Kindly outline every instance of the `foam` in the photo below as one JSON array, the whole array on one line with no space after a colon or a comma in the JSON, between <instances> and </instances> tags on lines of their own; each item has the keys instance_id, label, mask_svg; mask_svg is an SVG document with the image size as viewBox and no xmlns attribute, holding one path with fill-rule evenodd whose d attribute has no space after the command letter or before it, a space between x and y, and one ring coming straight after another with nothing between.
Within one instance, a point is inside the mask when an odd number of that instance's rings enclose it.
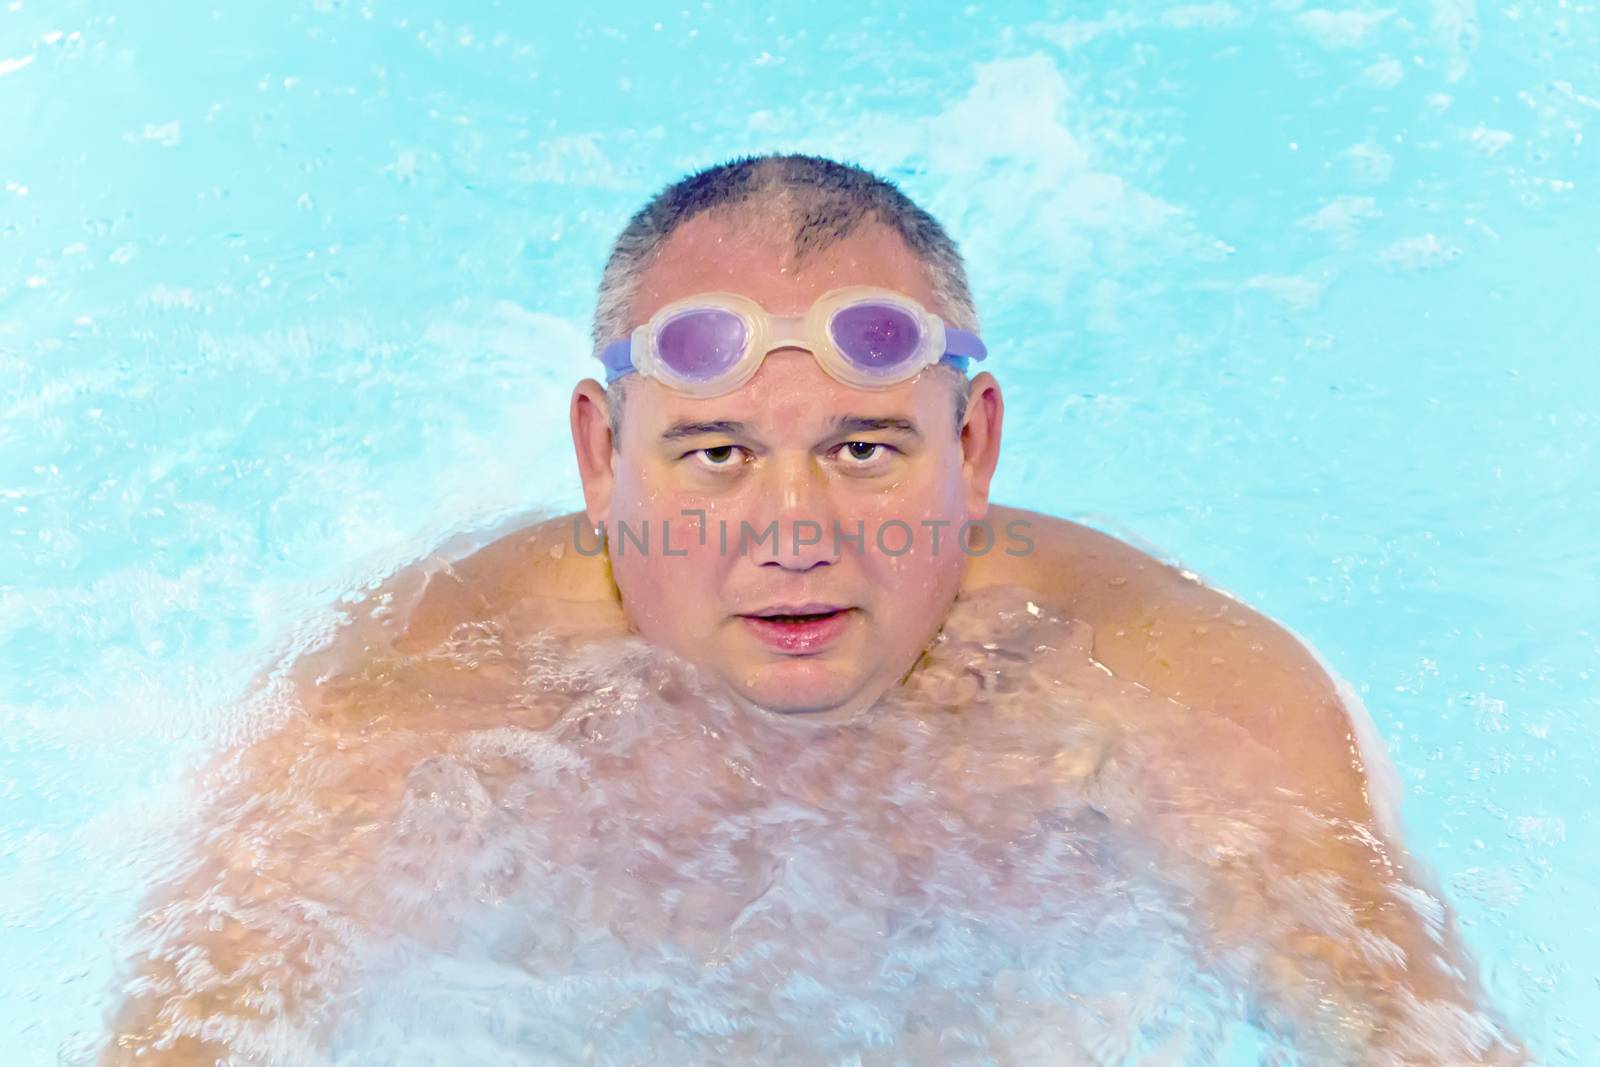
<instances>
[{"instance_id":1,"label":"foam","mask_svg":"<svg viewBox=\"0 0 1600 1067\"><path fill-rule=\"evenodd\" d=\"M409 697L405 738L362 756L397 772L393 801L347 831L374 845L374 863L341 900L322 895L255 906L218 890L197 907L219 908L272 932L319 908L324 1007L303 1032L220 1019L208 1023L270 1062L304 1062L311 1027L328 1025L328 1063L739 1063L1059 1062L1061 1048L1079 1049L1094 1062L1209 1059L1240 1039L1276 1047L1287 1038L1252 1032L1247 985L1270 958L1267 934L1277 924L1354 944L1354 959L1376 971L1402 964L1395 945L1362 926L1330 872L1274 872L1269 859L1273 832L1318 824L1263 777L1220 774L1202 756L1220 745L1239 751L1239 732L1118 680L1093 660L1090 629L1009 590L990 590L959 603L919 671L862 717L806 727L738 705L690 666L631 637L577 645L554 633L511 636L495 625L464 627L413 663L383 667L367 692L373 701L440 664L507 690L487 701L510 715L560 699L555 718L461 726L454 688L435 704ZM1468 1049L1488 1024L1420 1005L1416 1042ZM334 789L340 773L314 766L263 802L291 821L314 789ZM1361 1027L1339 1014L1306 1042L1335 1059ZM185 963L177 980L196 990L224 981L223 969L203 954ZM1205 911L1223 877L1242 922L1229 936Z\"/></svg>"}]
</instances>

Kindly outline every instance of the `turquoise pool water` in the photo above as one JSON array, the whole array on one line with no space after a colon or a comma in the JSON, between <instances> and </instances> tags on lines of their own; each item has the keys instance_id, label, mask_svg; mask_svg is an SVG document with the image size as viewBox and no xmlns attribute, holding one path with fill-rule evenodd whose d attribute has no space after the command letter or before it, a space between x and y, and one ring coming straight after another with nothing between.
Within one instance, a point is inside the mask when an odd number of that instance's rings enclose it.
<instances>
[{"instance_id":1,"label":"turquoise pool water","mask_svg":"<svg viewBox=\"0 0 1600 1067\"><path fill-rule=\"evenodd\" d=\"M7 1063L83 1062L102 1030L117 942L166 831L184 822L180 774L244 727L222 709L287 642L309 640L340 597L458 533L484 530L531 508L576 505L564 402L586 363L589 306L607 244L642 199L685 171L745 152L798 149L854 160L891 177L944 221L963 246L1009 408L998 500L1079 517L1148 543L1291 626L1364 695L1405 783L1409 843L1437 872L1501 1010L1548 1063L1600 1061L1600 833L1596 814L1600 575L1600 301L1600 14L1593 3L1437 3L1334 9L1301 4L953 5L915 12L860 0L781 11L749 4L551 6L481 3L102 4L0 0L0 955L0 1044Z\"/></svg>"}]
</instances>

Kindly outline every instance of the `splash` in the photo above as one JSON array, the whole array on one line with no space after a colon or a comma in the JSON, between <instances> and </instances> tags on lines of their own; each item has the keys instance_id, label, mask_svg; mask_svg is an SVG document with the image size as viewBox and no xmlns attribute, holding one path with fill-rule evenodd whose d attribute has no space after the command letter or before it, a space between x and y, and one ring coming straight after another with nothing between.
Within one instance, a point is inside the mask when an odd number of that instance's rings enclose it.
<instances>
[{"instance_id":1,"label":"splash","mask_svg":"<svg viewBox=\"0 0 1600 1067\"><path fill-rule=\"evenodd\" d=\"M1270 960L1271 923L1291 923L1351 941L1375 967L1397 965L1395 945L1357 923L1332 876L1272 876L1274 828L1315 821L1258 773L1220 773L1202 754L1249 747L1237 730L1115 678L1093 659L1090 629L1003 589L963 599L906 683L854 720L825 722L743 709L686 664L633 638L581 643L551 632L517 635L496 624L468 624L426 654L374 662L329 686L316 737L272 790L252 789L255 838L316 839L270 903L226 894L259 937L311 925L300 982L285 987L305 1026L258 1009L256 1023L190 1021L188 1034L213 1034L267 1061L389 1065L452 1062L591 1063L1048 1063L1219 1062L1267 1047L1289 1056L1289 1035L1256 1028L1246 987ZM1433 1008L1415 1013L1429 1047L1486 1047L1493 1028ZM1364 1032L1343 1015L1295 1039L1328 1063L1357 1055ZM239 970L191 962L178 983L224 987ZM224 897L220 883L201 897L214 909ZM1213 914L1223 884L1232 913Z\"/></svg>"}]
</instances>

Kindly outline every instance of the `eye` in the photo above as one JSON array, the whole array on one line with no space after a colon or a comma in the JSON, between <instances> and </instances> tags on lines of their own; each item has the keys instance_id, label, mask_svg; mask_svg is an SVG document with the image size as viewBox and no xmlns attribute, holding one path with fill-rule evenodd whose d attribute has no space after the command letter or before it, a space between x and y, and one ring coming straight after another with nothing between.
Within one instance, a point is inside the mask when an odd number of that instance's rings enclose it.
<instances>
[{"instance_id":1,"label":"eye","mask_svg":"<svg viewBox=\"0 0 1600 1067\"><path fill-rule=\"evenodd\" d=\"M694 457L702 466L713 469L730 469L737 466L744 458L745 450L736 445L720 445L696 450L688 454L686 458Z\"/></svg>"},{"instance_id":2,"label":"eye","mask_svg":"<svg viewBox=\"0 0 1600 1067\"><path fill-rule=\"evenodd\" d=\"M850 466L872 466L877 461L885 460L894 449L888 445L880 442L852 441L839 446L838 452L844 457Z\"/></svg>"}]
</instances>

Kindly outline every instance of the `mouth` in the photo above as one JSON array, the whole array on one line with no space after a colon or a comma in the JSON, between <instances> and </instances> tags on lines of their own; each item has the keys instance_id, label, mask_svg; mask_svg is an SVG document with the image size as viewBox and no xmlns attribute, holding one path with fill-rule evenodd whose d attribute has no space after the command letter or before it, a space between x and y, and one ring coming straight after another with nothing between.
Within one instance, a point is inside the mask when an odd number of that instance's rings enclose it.
<instances>
[{"instance_id":1,"label":"mouth","mask_svg":"<svg viewBox=\"0 0 1600 1067\"><path fill-rule=\"evenodd\" d=\"M821 651L838 640L849 626L855 609L830 604L808 603L793 605L777 605L739 616L749 631L766 645L789 655L811 655Z\"/></svg>"}]
</instances>

